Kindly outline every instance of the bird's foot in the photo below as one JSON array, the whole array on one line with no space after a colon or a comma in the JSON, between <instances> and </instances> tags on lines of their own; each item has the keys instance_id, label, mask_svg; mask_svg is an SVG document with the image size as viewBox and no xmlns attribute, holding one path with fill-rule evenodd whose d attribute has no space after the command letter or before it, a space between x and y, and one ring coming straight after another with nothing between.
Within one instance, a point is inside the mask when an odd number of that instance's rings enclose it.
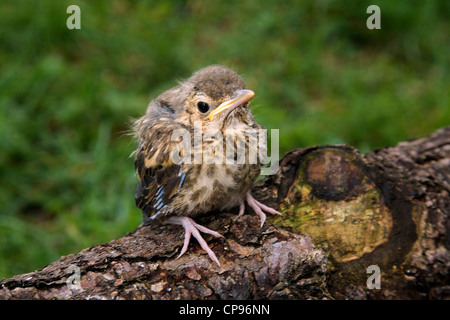
<instances>
[{"instance_id":1,"label":"bird's foot","mask_svg":"<svg viewBox=\"0 0 450 320\"><path fill-rule=\"evenodd\" d=\"M249 205L261 219L261 227L263 226L266 219L266 215L263 211L267 212L271 214L281 215L281 213L276 210L265 205L258 201L248 192L245 197L245 199ZM244 200L243 198L240 203L240 210L238 216L239 217L243 215L245 209Z\"/></svg>"},{"instance_id":2,"label":"bird's foot","mask_svg":"<svg viewBox=\"0 0 450 320\"><path fill-rule=\"evenodd\" d=\"M209 248L207 243L200 234L200 232L206 233L218 238L223 237L222 235L215 231L209 229L196 223L193 219L187 217L179 216L172 216L167 218L164 222L169 224L173 224L182 225L185 230L185 237L183 246L178 258L180 257L187 251L191 236L192 235L196 238L200 245L207 253L210 258L220 266L218 259L212 250Z\"/></svg>"}]
</instances>

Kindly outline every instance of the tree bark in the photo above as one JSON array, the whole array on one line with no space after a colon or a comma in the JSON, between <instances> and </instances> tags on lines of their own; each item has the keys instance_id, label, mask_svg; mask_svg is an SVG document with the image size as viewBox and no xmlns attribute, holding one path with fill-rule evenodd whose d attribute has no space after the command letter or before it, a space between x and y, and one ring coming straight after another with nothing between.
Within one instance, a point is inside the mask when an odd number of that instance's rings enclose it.
<instances>
[{"instance_id":1,"label":"tree bark","mask_svg":"<svg viewBox=\"0 0 450 320\"><path fill-rule=\"evenodd\" d=\"M183 243L184 231L178 226L154 223L140 226L133 232L119 239L83 250L77 254L68 255L32 273L19 275L0 281L0 299L441 299L450 298L449 268L450 264L449 216L450 210L450 126L426 138L400 143L396 147L384 148L362 155L354 148L342 145L309 147L288 152L281 161L278 173L259 182L252 191L255 197L268 205L279 208L284 215L271 217L261 229L259 217L249 212L236 220L236 212L207 214L197 221L224 235L225 239L205 238L222 263L220 267L213 263L194 241L184 256L177 258Z\"/></svg>"}]
</instances>

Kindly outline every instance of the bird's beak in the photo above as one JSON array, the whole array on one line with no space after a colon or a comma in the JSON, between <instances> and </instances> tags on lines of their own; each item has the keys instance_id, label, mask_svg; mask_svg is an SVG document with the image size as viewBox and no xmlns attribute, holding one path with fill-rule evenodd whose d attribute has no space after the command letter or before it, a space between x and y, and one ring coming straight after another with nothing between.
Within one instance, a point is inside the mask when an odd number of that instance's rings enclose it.
<instances>
[{"instance_id":1,"label":"bird's beak","mask_svg":"<svg viewBox=\"0 0 450 320\"><path fill-rule=\"evenodd\" d=\"M217 114L221 113L226 110L230 111L246 103L252 99L254 97L255 93L251 90L245 89L241 89L243 90L237 90L234 98L226 101L221 104L216 108L218 109L213 110L209 116L209 120L212 120Z\"/></svg>"}]
</instances>

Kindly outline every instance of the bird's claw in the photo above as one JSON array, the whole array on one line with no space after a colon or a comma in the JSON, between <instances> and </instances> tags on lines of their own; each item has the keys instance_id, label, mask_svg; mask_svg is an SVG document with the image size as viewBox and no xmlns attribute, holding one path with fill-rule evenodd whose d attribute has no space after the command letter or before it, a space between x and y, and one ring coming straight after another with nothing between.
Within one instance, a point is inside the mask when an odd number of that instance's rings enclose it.
<instances>
[{"instance_id":1,"label":"bird's claw","mask_svg":"<svg viewBox=\"0 0 450 320\"><path fill-rule=\"evenodd\" d=\"M266 219L266 215L263 211L276 215L280 215L282 214L278 211L263 204L255 199L250 193L246 194L245 198L246 200L249 205L261 219L261 227L263 226ZM243 211L242 209L243 199L241 202L241 210ZM242 215L240 211L238 216Z\"/></svg>"},{"instance_id":2,"label":"bird's claw","mask_svg":"<svg viewBox=\"0 0 450 320\"><path fill-rule=\"evenodd\" d=\"M166 219L165 222L171 224L175 224L182 225L185 230L185 237L183 246L178 257L179 258L187 251L191 236L192 234L196 238L200 245L207 253L210 258L220 266L219 260L214 253L209 247L207 243L203 238L200 233L201 232L206 233L218 238L223 237L222 235L215 231L209 229L203 226L198 224L192 219L187 217L179 216L173 216Z\"/></svg>"},{"instance_id":3,"label":"bird's claw","mask_svg":"<svg viewBox=\"0 0 450 320\"><path fill-rule=\"evenodd\" d=\"M192 235L196 238L201 247L203 248L211 259L220 267L220 263L217 257L209 247L207 243L203 238L200 233L201 232L209 234L217 238L223 237L221 234L196 223L193 219L182 216L172 216L165 219L164 223L182 225L185 230L185 236L183 246L178 257L179 258L187 251L190 241ZM272 214L281 215L281 213L276 210L265 205L258 201L249 193L246 193L245 199L249 205L261 219L261 227L263 226L266 219L266 214L262 211ZM244 214L245 208L244 198L240 202L240 208L238 218Z\"/></svg>"}]
</instances>

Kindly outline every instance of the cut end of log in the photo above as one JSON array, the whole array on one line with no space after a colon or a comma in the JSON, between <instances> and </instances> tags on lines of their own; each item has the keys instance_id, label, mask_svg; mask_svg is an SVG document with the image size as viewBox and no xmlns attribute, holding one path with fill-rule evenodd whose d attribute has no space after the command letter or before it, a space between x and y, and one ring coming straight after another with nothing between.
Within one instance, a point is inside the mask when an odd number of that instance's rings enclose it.
<instances>
[{"instance_id":1,"label":"cut end of log","mask_svg":"<svg viewBox=\"0 0 450 320\"><path fill-rule=\"evenodd\" d=\"M300 149L290 152L281 160L279 176L268 179L269 185L261 187L270 190L272 201L277 200L284 217L272 217L270 221L276 225L288 227L297 233L309 234L315 244L326 252L329 259L328 270L330 291L335 298L385 298L449 298L450 280L448 276L450 264L449 220L450 208L450 128L444 128L427 138L401 143L396 147L377 150L366 155L360 155L358 151L348 146L323 146ZM378 291L368 287L368 269L371 265L378 267L382 274L383 285Z\"/></svg>"},{"instance_id":2,"label":"cut end of log","mask_svg":"<svg viewBox=\"0 0 450 320\"><path fill-rule=\"evenodd\" d=\"M310 235L315 244L327 251L332 259L330 262L346 262L360 258L365 254L372 252L378 245L387 242L393 225L392 218L389 208L385 205L381 192L370 178L358 152L352 148L344 146L313 147L287 156L297 156L299 165L297 175L290 186L279 186L288 192L281 196L283 200L280 205L283 215L269 220L276 225L288 225L297 233Z\"/></svg>"}]
</instances>

